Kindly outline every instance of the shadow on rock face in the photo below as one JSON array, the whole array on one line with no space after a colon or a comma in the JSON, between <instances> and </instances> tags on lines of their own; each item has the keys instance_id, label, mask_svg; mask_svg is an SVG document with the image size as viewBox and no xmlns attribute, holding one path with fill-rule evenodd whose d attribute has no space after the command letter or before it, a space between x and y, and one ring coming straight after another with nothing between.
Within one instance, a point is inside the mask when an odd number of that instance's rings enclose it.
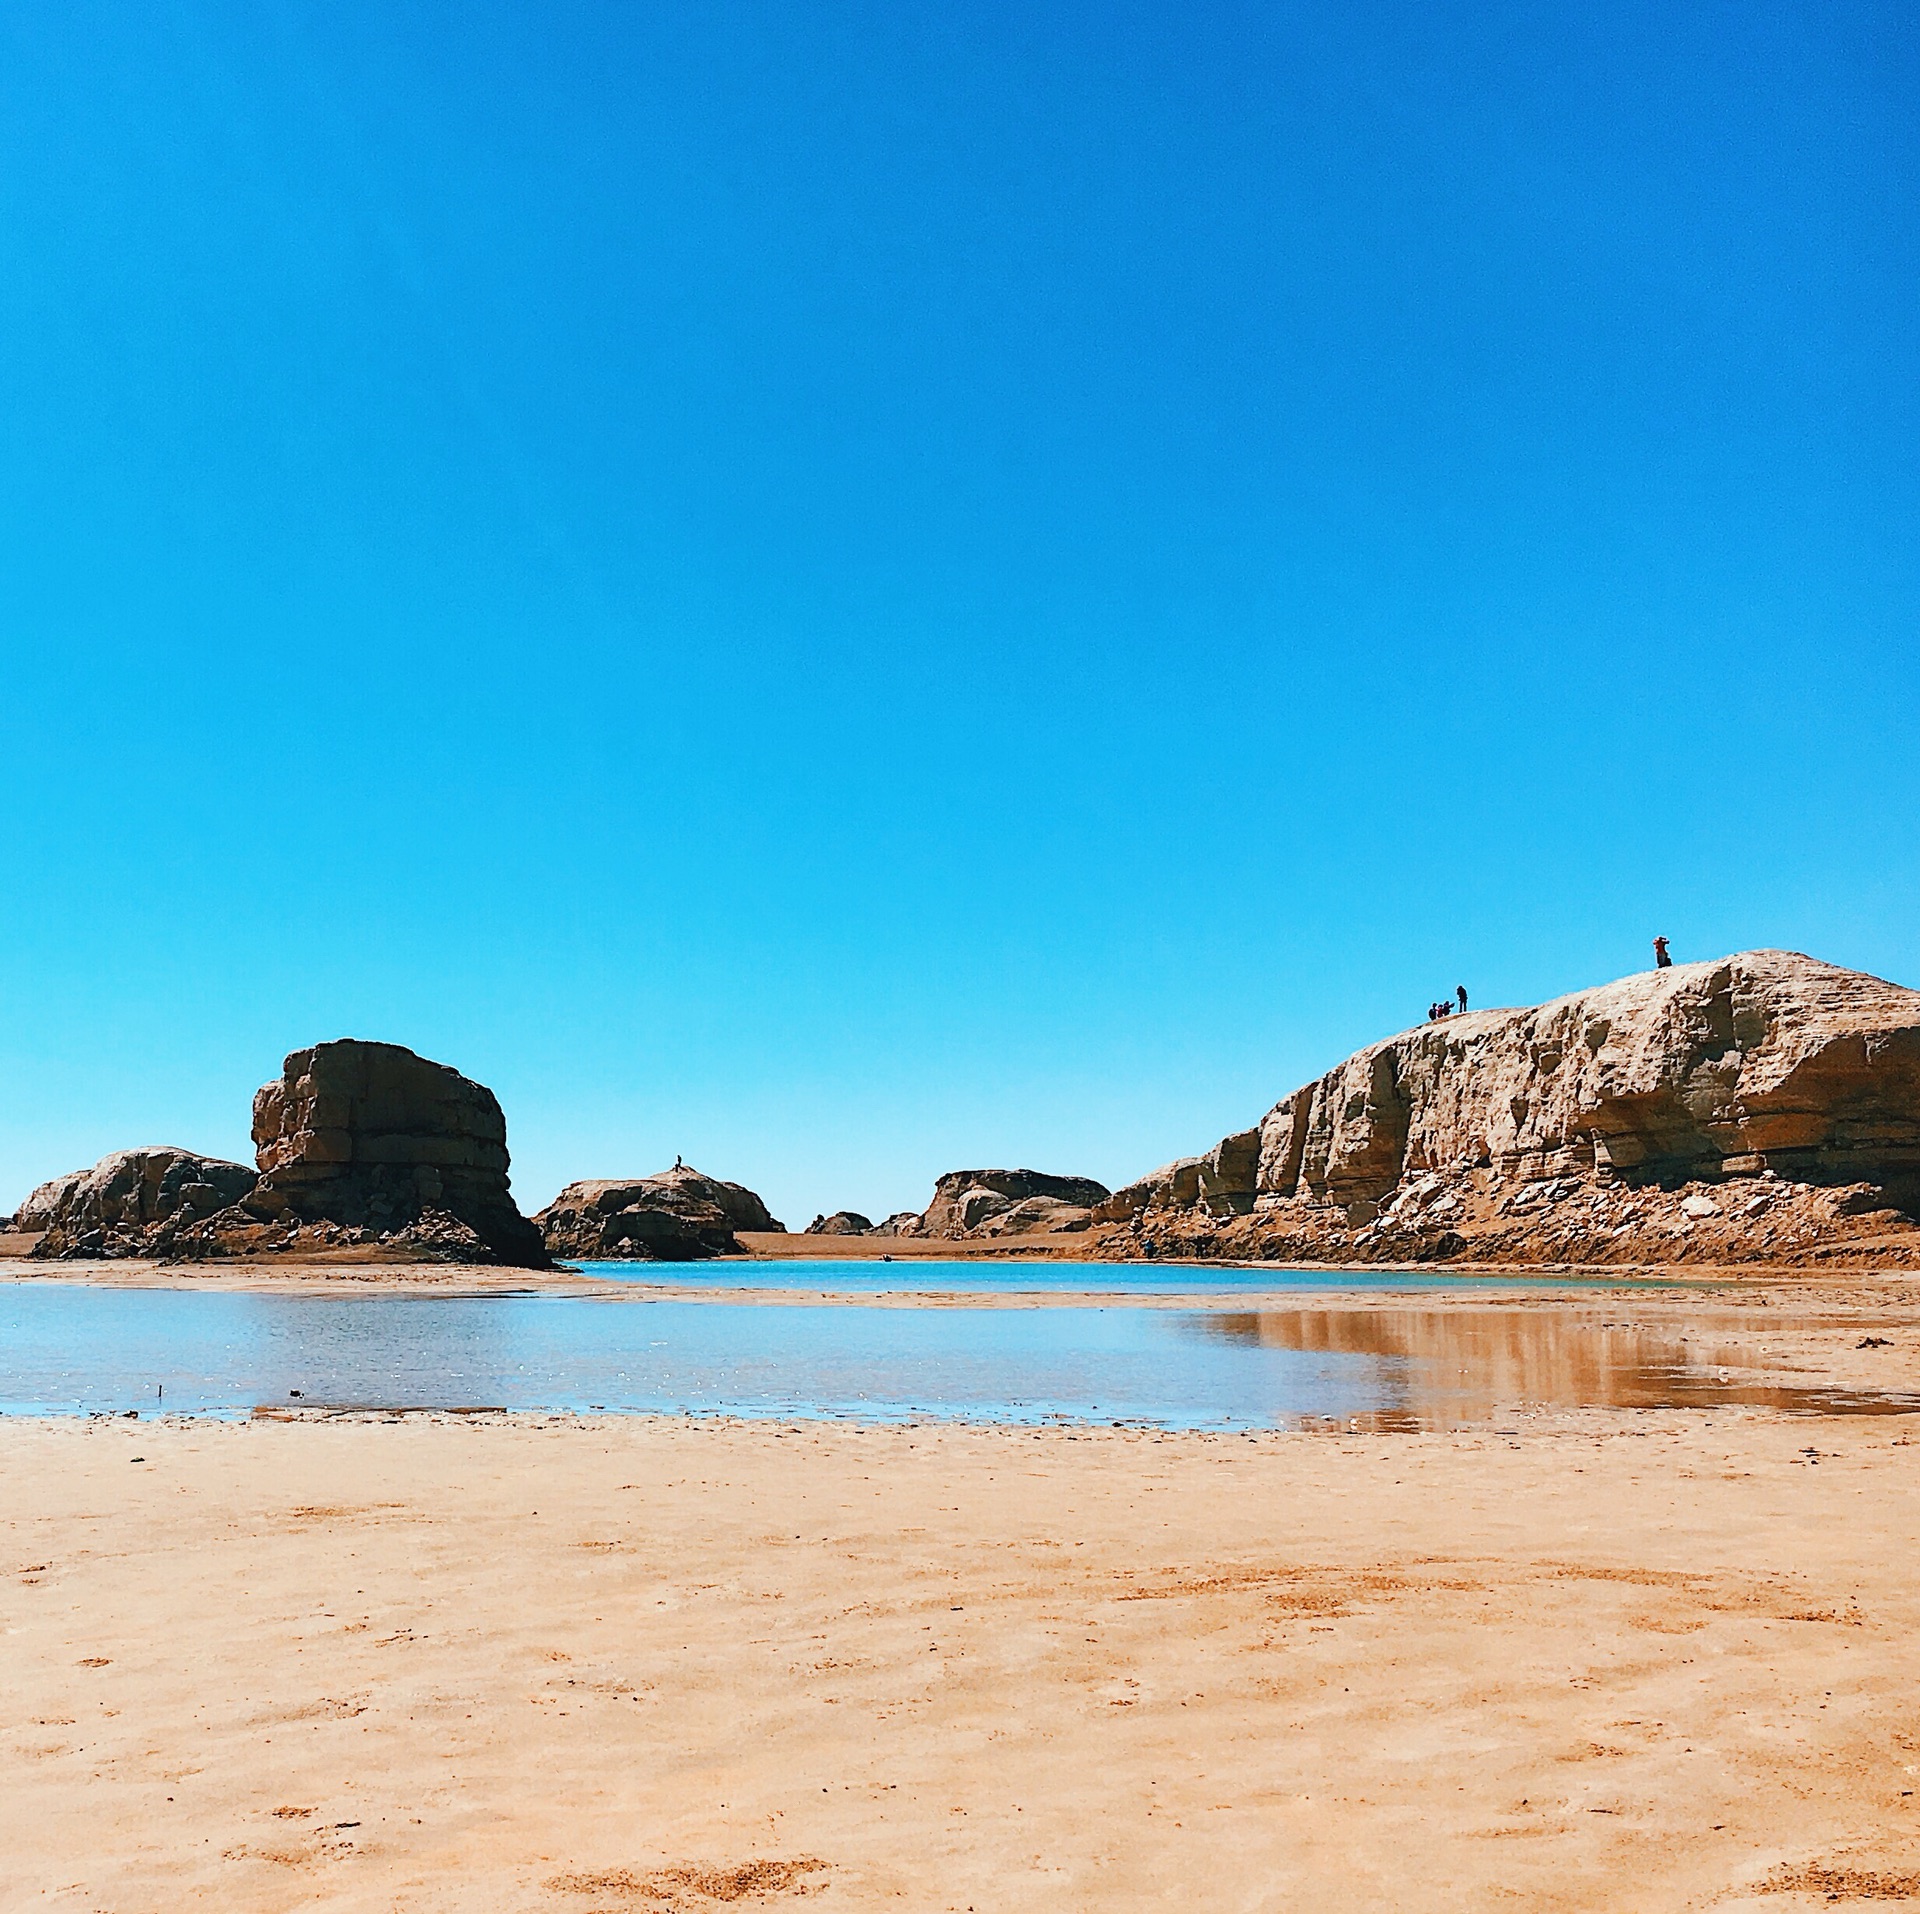
<instances>
[{"instance_id":1,"label":"shadow on rock face","mask_svg":"<svg viewBox=\"0 0 1920 1914\"><path fill-rule=\"evenodd\" d=\"M332 1225L424 1254L543 1268L550 1262L538 1227L521 1214L510 1192L505 1118L493 1092L457 1072L396 1045L344 1038L290 1054L279 1079L262 1087L254 1100L253 1133L261 1175L244 1206L258 1218L281 1227Z\"/></svg>"}]
</instances>

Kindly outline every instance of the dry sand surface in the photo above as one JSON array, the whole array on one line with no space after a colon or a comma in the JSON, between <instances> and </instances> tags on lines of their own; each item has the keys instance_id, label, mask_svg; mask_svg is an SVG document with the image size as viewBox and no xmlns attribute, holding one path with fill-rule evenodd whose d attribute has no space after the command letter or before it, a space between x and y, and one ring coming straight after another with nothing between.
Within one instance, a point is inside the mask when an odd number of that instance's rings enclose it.
<instances>
[{"instance_id":1,"label":"dry sand surface","mask_svg":"<svg viewBox=\"0 0 1920 1914\"><path fill-rule=\"evenodd\" d=\"M5 1732L0 1749L0 1906L81 1910L706 1910L731 1907L941 1910L1770 1909L1920 1899L1920 1417L1544 1413L1471 1434L1211 1436L555 1418L0 1423Z\"/></svg>"}]
</instances>

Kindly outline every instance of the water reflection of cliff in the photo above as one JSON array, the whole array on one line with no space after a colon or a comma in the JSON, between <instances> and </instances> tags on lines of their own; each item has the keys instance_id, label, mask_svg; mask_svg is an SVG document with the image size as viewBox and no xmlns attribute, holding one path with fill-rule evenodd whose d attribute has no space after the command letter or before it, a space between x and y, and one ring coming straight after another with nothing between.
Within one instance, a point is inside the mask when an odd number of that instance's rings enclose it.
<instances>
[{"instance_id":1,"label":"water reflection of cliff","mask_svg":"<svg viewBox=\"0 0 1920 1914\"><path fill-rule=\"evenodd\" d=\"M1915 1398L1862 1394L1777 1381L1757 1372L1762 1362L1754 1349L1731 1339L1676 1335L1533 1309L1306 1309L1217 1314L1201 1319L1202 1335L1242 1345L1379 1358L1378 1387L1393 1405L1357 1419L1356 1426L1379 1429L1478 1423L1521 1407L1636 1409L1741 1405L1802 1412L1908 1412L1920 1406Z\"/></svg>"}]
</instances>

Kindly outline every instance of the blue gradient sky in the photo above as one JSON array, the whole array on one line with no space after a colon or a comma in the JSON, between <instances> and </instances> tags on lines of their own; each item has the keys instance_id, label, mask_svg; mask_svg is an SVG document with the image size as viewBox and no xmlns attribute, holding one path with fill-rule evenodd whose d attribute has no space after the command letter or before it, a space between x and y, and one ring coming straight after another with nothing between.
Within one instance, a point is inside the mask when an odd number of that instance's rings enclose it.
<instances>
[{"instance_id":1,"label":"blue gradient sky","mask_svg":"<svg viewBox=\"0 0 1920 1914\"><path fill-rule=\"evenodd\" d=\"M246 1158L248 1097L290 1047L345 1033L407 1042L501 1094L526 1208L570 1178L691 1162L759 1186L782 1213L919 1206L942 1168L1020 1162L1119 1181L1210 1140L1461 981L1479 1004L1533 1000L1643 967L1656 930L1685 958L1770 943L1920 982L1916 788L1920 27L1900 5L1117 4L410 4L408 0L12 0L0 6L0 632L0 887L0 1203L113 1147L167 1140Z\"/></svg>"}]
</instances>

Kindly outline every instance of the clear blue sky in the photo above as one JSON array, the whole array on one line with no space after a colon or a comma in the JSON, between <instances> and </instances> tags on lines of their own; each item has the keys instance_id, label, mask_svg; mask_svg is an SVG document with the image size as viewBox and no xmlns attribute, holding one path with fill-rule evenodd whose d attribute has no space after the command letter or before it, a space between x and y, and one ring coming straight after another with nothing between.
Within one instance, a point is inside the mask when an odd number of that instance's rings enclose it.
<instances>
[{"instance_id":1,"label":"clear blue sky","mask_svg":"<svg viewBox=\"0 0 1920 1914\"><path fill-rule=\"evenodd\" d=\"M164 1140L246 1158L249 1095L291 1047L347 1033L405 1042L498 1090L527 1209L568 1180L689 1161L755 1185L796 1225L818 1208L920 1206L940 1169L1015 1162L1121 1180L1208 1142L1461 981L1479 1004L1530 1001L1643 967L1656 930L1685 958L1780 944L1918 983L1920 25L1900 4L983 4L340 0L7 0L0 8L0 816L0 1203L111 1148Z\"/></svg>"}]
</instances>

